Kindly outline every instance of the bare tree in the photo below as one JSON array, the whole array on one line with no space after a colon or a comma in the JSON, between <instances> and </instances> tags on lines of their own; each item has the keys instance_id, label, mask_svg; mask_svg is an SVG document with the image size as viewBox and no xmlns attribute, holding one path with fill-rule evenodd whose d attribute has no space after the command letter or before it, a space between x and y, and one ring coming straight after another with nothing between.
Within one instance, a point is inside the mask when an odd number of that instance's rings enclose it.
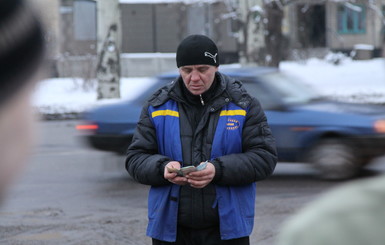
<instances>
[{"instance_id":1,"label":"bare tree","mask_svg":"<svg viewBox=\"0 0 385 245\"><path fill-rule=\"evenodd\" d=\"M266 58L266 65L269 66L278 67L280 62L282 59L282 46L283 42L282 25L282 21L284 16L283 9L284 4L283 0L265 0L264 3L265 22L264 20L265 32Z\"/></svg>"},{"instance_id":2,"label":"bare tree","mask_svg":"<svg viewBox=\"0 0 385 245\"><path fill-rule=\"evenodd\" d=\"M120 43L121 31L119 1L117 0L98 0L98 58L97 73L98 87L97 89L98 99L113 98L120 98Z\"/></svg>"},{"instance_id":3,"label":"bare tree","mask_svg":"<svg viewBox=\"0 0 385 245\"><path fill-rule=\"evenodd\" d=\"M240 1L230 0L226 0L225 3L227 7L228 12L222 15L222 19L231 19L236 27L235 33L232 34L237 37L238 43L238 48L241 65L246 65L260 63L261 51L264 47L263 26L262 24L263 16L262 0L244 0Z\"/></svg>"}]
</instances>

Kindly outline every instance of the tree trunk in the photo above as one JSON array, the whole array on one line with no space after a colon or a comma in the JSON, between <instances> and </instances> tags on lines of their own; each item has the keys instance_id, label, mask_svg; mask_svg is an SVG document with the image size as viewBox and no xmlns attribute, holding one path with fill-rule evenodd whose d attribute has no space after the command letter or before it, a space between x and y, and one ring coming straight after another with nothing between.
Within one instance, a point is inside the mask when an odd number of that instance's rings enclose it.
<instances>
[{"instance_id":1,"label":"tree trunk","mask_svg":"<svg viewBox=\"0 0 385 245\"><path fill-rule=\"evenodd\" d=\"M239 32L238 39L239 51L240 63L243 65L254 65L259 62L258 58L260 52L264 46L264 42L263 31L259 22L255 20L257 15L261 16L261 11L256 10L255 6L262 7L262 0L243 0L239 1L239 5L237 10L239 18L238 20L239 24Z\"/></svg>"},{"instance_id":2,"label":"tree trunk","mask_svg":"<svg viewBox=\"0 0 385 245\"><path fill-rule=\"evenodd\" d=\"M97 99L120 98L120 45L121 31L119 1L117 0L100 0L97 2L98 6L98 54L97 77L98 84L97 93Z\"/></svg>"},{"instance_id":3,"label":"tree trunk","mask_svg":"<svg viewBox=\"0 0 385 245\"><path fill-rule=\"evenodd\" d=\"M265 12L265 17L268 21L265 21L265 37L266 53L267 51L266 58L266 66L278 67L280 62L282 59L282 45L283 41L282 28L282 22L284 14L282 6L275 1L267 3L265 2L264 6Z\"/></svg>"}]
</instances>

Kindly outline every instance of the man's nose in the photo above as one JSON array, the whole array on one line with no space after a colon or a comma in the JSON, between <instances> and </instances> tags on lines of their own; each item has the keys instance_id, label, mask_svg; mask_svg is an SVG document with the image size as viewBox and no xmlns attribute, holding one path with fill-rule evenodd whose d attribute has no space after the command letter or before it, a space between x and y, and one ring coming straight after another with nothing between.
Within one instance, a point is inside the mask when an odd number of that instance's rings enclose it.
<instances>
[{"instance_id":1,"label":"man's nose","mask_svg":"<svg viewBox=\"0 0 385 245\"><path fill-rule=\"evenodd\" d=\"M191 76L191 80L194 81L199 81L200 79L199 72L197 71L192 71Z\"/></svg>"}]
</instances>

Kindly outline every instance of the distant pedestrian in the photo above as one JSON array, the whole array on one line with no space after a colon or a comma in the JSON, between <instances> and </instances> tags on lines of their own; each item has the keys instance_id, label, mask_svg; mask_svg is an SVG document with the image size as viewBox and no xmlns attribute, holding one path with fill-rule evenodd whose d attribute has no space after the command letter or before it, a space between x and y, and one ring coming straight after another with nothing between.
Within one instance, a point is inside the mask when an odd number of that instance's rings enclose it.
<instances>
[{"instance_id":1,"label":"distant pedestrian","mask_svg":"<svg viewBox=\"0 0 385 245\"><path fill-rule=\"evenodd\" d=\"M28 5L22 0L0 0L0 199L2 199L8 186L12 182L22 166L29 151L30 141L32 133L32 110L30 104L30 99L37 76L36 74L42 62L44 54L44 50L43 33L42 28L36 16Z\"/></svg>"},{"instance_id":2,"label":"distant pedestrian","mask_svg":"<svg viewBox=\"0 0 385 245\"><path fill-rule=\"evenodd\" d=\"M226 244L242 245L249 244L249 236L253 230L256 187L256 181L262 180L271 175L275 167L277 158L275 144L263 110L257 99L250 96L243 87L242 83L218 72L219 56L217 46L210 38L200 35L192 35L183 40L178 47L176 60L180 75L177 80L162 88L153 95L144 106L137 128L127 154L126 167L131 176L140 183L151 185L149 196L148 209L149 224L147 230L147 235L153 238L153 244L203 245ZM191 169L200 171L189 172Z\"/></svg>"}]
</instances>

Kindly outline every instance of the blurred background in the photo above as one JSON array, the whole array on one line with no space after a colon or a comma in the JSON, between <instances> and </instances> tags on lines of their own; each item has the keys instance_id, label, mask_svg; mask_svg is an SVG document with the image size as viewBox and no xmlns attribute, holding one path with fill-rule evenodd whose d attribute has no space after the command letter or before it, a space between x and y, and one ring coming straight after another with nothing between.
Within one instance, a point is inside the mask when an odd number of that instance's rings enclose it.
<instances>
[{"instance_id":1,"label":"blurred background","mask_svg":"<svg viewBox=\"0 0 385 245\"><path fill-rule=\"evenodd\" d=\"M243 66L271 66L286 69L284 65L290 65L303 64L293 71L301 76L311 67L306 66L310 61L315 59L339 66L347 60L369 60L374 58L383 57L385 4L383 0L342 1L326 0L321 1L307 0L299 0L295 1L283 0L266 1L262 0L221 0L138 0L102 1L80 0L35 0L36 7L41 13L47 27L46 38L50 51L47 63L49 68L48 77L55 78L51 83L61 83L63 87L73 85L84 98L71 108L70 101L54 108L54 103L60 103L59 98L38 98L36 104L44 114L78 113L80 109L95 103L96 99L129 97L124 89L120 89L126 82L133 83L126 78L150 77L175 69L175 50L179 42L189 34L204 34L213 39L219 47L221 64L239 64ZM111 62L109 75L115 74L121 78L102 86L106 77L106 73L101 72L107 61ZM113 87L116 93L103 92L103 86ZM89 98L90 94L97 92L96 98ZM73 80L64 86L63 80ZM331 83L332 78L328 77L326 82Z\"/></svg>"},{"instance_id":2,"label":"blurred background","mask_svg":"<svg viewBox=\"0 0 385 245\"><path fill-rule=\"evenodd\" d=\"M385 68L384 60L385 34L385 0L119 0L30 0L46 27L46 39L49 52L46 60L47 70L45 77L37 86L32 103L39 117L37 125L38 140L28 168L20 180L9 193L7 201L0 211L0 244L149 244L150 240L144 235L147 219L147 187L136 183L129 177L124 168L124 152L131 139L143 101L156 89L177 77L175 51L180 41L190 34L203 34L209 36L218 46L222 71L240 79L262 103L277 142L280 161L273 176L267 180L258 183L259 192L254 229L251 239L252 244L272 245L282 222L321 193L347 182L383 174L385 170Z\"/></svg>"}]
</instances>

